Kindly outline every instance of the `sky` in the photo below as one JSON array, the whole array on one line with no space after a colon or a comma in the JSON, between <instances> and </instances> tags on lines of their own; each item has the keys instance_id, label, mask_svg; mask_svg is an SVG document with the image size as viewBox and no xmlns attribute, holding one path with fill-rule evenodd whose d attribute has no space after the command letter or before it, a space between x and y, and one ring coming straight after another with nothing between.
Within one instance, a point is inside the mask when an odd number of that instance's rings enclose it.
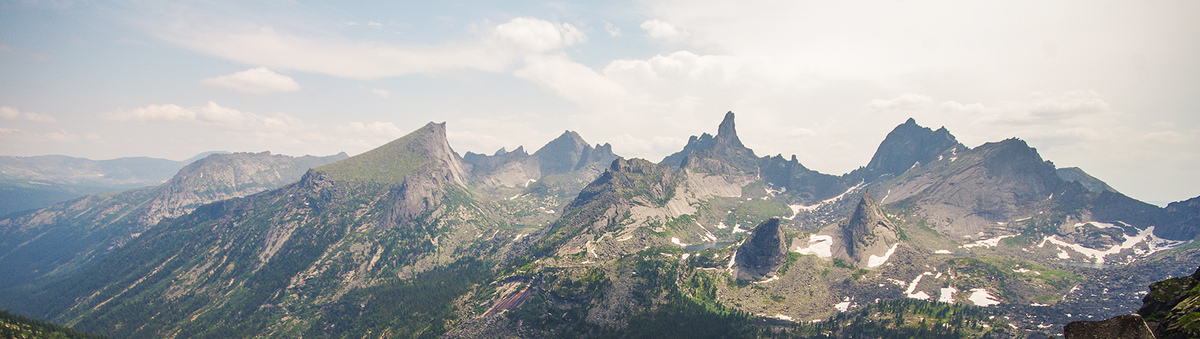
<instances>
[{"instance_id":1,"label":"sky","mask_svg":"<svg viewBox=\"0 0 1200 339\"><path fill-rule=\"evenodd\" d=\"M713 133L726 111L736 112L739 137L759 155L795 155L806 167L836 176L866 164L888 131L911 117L931 129L944 126L968 147L1015 137L1024 140L1059 167L1079 167L1133 198L1157 204L1200 196L1200 23L1199 1L755 1L663 0L591 2L524 1L327 1L144 1L0 0L0 155L25 156L59 154L96 159L145 156L182 160L205 151L264 151L292 155L358 154L433 122L447 122L449 142L457 152L487 153L524 146L532 152L568 129L579 132L588 143L611 143L616 154L656 161L682 148L690 135Z\"/></svg>"}]
</instances>

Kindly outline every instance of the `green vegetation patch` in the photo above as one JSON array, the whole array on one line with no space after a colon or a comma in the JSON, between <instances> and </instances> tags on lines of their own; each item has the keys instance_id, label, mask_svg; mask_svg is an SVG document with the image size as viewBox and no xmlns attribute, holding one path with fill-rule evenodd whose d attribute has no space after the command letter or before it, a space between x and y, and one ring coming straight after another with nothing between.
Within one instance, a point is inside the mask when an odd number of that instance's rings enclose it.
<instances>
[{"instance_id":1,"label":"green vegetation patch","mask_svg":"<svg viewBox=\"0 0 1200 339\"><path fill-rule=\"evenodd\" d=\"M391 184L402 182L405 176L423 167L430 161L428 151L424 143L430 132L423 128L365 153L334 163L315 168L315 170L328 174L334 179L339 181L368 182Z\"/></svg>"}]
</instances>

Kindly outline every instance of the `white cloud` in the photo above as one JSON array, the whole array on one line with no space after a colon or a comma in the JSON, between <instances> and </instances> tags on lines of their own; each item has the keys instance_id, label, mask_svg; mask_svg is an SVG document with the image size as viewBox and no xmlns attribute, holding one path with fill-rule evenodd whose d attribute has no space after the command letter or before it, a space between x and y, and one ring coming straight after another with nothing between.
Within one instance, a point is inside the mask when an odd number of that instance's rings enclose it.
<instances>
[{"instance_id":1,"label":"white cloud","mask_svg":"<svg viewBox=\"0 0 1200 339\"><path fill-rule=\"evenodd\" d=\"M386 99L390 96L390 92L384 89L374 88L370 91L378 96L382 98Z\"/></svg>"},{"instance_id":2,"label":"white cloud","mask_svg":"<svg viewBox=\"0 0 1200 339\"><path fill-rule=\"evenodd\" d=\"M586 36L575 27L567 23L557 24L538 19L526 17L520 17L503 24L497 25L494 29L494 40L498 45L509 46L525 53L539 53L556 50L568 46L586 41Z\"/></svg>"},{"instance_id":3,"label":"white cloud","mask_svg":"<svg viewBox=\"0 0 1200 339\"><path fill-rule=\"evenodd\" d=\"M928 96L910 93L905 93L893 99L888 100L878 99L872 100L866 104L867 107L876 110L891 110L908 111L928 108L934 101Z\"/></svg>"},{"instance_id":4,"label":"white cloud","mask_svg":"<svg viewBox=\"0 0 1200 339\"><path fill-rule=\"evenodd\" d=\"M401 45L387 42L360 40L334 35L303 35L260 24L233 24L215 25L205 22L182 21L152 32L165 40L192 49L242 63L255 64L278 69L289 69L349 78L370 79L422 73L426 74L461 69L471 69L492 72L504 72L525 56L550 52L586 41L586 35L574 26L564 23L555 23L530 17L519 17L493 27L484 28L476 40L463 42L432 45Z\"/></svg>"},{"instance_id":5,"label":"white cloud","mask_svg":"<svg viewBox=\"0 0 1200 339\"><path fill-rule=\"evenodd\" d=\"M978 103L969 105L965 105L954 102L943 103L942 107L961 112L971 112L979 115L981 122L999 124L1054 126L1060 122L1084 123L1094 119L1098 115L1110 114L1114 113L1108 104L1094 90L1076 90L1053 94L1040 92L1031 93L1026 101L1016 101L1002 102L991 107Z\"/></svg>"},{"instance_id":6,"label":"white cloud","mask_svg":"<svg viewBox=\"0 0 1200 339\"><path fill-rule=\"evenodd\" d=\"M201 83L209 86L218 87L238 92L250 94L265 94L269 93L298 91L300 88L299 84L290 77L276 73L263 66L227 75L204 79Z\"/></svg>"},{"instance_id":7,"label":"white cloud","mask_svg":"<svg viewBox=\"0 0 1200 339\"><path fill-rule=\"evenodd\" d=\"M383 25L381 23L372 21L368 21L366 25L369 26L377 28L382 28Z\"/></svg>"},{"instance_id":8,"label":"white cloud","mask_svg":"<svg viewBox=\"0 0 1200 339\"><path fill-rule=\"evenodd\" d=\"M620 35L621 31L619 27L617 27L610 22L606 22L605 25L605 31L612 37L616 37Z\"/></svg>"},{"instance_id":9,"label":"white cloud","mask_svg":"<svg viewBox=\"0 0 1200 339\"><path fill-rule=\"evenodd\" d=\"M647 20L640 25L641 28L646 31L648 37L655 39L676 39L684 36L686 34L683 30L672 24L654 19L656 20Z\"/></svg>"},{"instance_id":10,"label":"white cloud","mask_svg":"<svg viewBox=\"0 0 1200 339\"><path fill-rule=\"evenodd\" d=\"M151 105L130 110L120 109L114 111L101 113L100 117L105 120L114 121L139 122L169 122L190 123L215 126L233 130L261 129L272 130L279 130L302 124L301 120L279 112L273 116L265 116L244 112L231 108L221 106L211 101L204 106L186 107L172 104L160 105Z\"/></svg>"},{"instance_id":11,"label":"white cloud","mask_svg":"<svg viewBox=\"0 0 1200 339\"><path fill-rule=\"evenodd\" d=\"M374 122L370 123L352 122L335 128L337 131L349 135L362 135L376 139L393 139L398 138L406 134L406 131L400 129L391 122Z\"/></svg>"},{"instance_id":12,"label":"white cloud","mask_svg":"<svg viewBox=\"0 0 1200 339\"><path fill-rule=\"evenodd\" d=\"M9 106L0 106L0 119L7 120L20 120L32 122L49 123L54 123L58 120L52 116L44 114L31 112L21 112L17 109Z\"/></svg>"}]
</instances>

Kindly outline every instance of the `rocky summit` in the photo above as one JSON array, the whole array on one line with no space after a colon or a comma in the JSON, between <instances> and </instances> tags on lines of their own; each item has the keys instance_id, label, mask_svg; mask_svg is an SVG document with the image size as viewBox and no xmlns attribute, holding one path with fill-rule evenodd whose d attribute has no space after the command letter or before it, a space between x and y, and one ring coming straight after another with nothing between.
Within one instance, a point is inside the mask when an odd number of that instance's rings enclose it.
<instances>
[{"instance_id":1,"label":"rocky summit","mask_svg":"<svg viewBox=\"0 0 1200 339\"><path fill-rule=\"evenodd\" d=\"M1192 273L1200 256L1197 198L1160 208L1121 194L1081 170L1058 169L1026 141L1014 138L967 147L944 128L930 129L909 118L883 137L871 162L847 174L827 174L804 166L796 155L758 156L739 139L733 112L727 112L713 134L701 133L660 163L619 157L609 144L589 144L578 132L566 131L531 154L524 148L460 156L446 138L448 125L431 122L398 139L353 157L286 157L267 153L214 155L186 167L161 186L87 197L0 220L0 308L89 332L119 337L229 338L234 337L531 337L990 337L1041 338L1060 333L1069 322L1112 318L1138 307L1147 283ZM1191 333L1193 277L1154 284L1141 315L1155 334Z\"/></svg>"},{"instance_id":2,"label":"rocky summit","mask_svg":"<svg viewBox=\"0 0 1200 339\"><path fill-rule=\"evenodd\" d=\"M787 247L784 235L779 226L779 219L772 218L754 228L749 237L736 251L734 257L733 275L740 281L758 281L773 277L776 270L785 263L787 256Z\"/></svg>"}]
</instances>

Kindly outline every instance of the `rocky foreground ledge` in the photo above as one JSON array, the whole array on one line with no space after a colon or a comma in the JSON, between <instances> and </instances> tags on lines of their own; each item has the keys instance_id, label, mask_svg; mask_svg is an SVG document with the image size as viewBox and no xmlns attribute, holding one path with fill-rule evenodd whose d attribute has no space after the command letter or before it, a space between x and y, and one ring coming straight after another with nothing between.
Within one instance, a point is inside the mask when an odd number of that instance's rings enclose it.
<instances>
[{"instance_id":1,"label":"rocky foreground ledge","mask_svg":"<svg viewBox=\"0 0 1200 339\"><path fill-rule=\"evenodd\" d=\"M1151 284L1149 293L1144 297L1142 308L1135 314L1124 315L1101 321L1074 321L1064 327L1064 336L1069 339L1104 338L1168 339L1187 338L1200 338L1200 267L1190 276L1168 279Z\"/></svg>"}]
</instances>

